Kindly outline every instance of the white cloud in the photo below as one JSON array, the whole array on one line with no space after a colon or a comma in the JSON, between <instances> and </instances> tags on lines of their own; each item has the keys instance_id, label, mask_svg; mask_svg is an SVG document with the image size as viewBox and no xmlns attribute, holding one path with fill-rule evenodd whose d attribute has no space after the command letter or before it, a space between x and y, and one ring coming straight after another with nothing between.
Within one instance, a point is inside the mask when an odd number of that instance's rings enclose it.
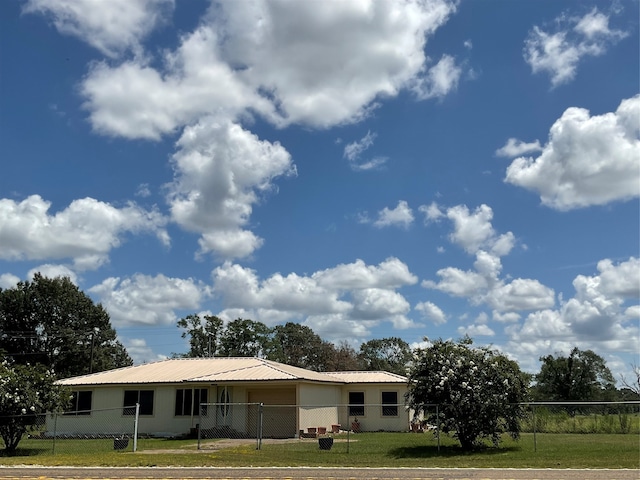
<instances>
[{"instance_id":1,"label":"white cloud","mask_svg":"<svg viewBox=\"0 0 640 480\"><path fill-rule=\"evenodd\" d=\"M638 289L640 277L639 270L640 262L636 257L615 265L608 258L598 263L599 275L590 276L578 275L574 280L573 284L576 291L574 297L565 302L556 310L543 310L531 313L520 328L515 325L509 331L513 344L525 340L532 343L546 341L550 339L572 343L589 343L608 351L618 350L637 353L637 346L640 339L640 331L634 318L627 313L639 307L635 306L625 307L626 299L638 302L640 295Z\"/></svg>"},{"instance_id":2,"label":"white cloud","mask_svg":"<svg viewBox=\"0 0 640 480\"><path fill-rule=\"evenodd\" d=\"M383 165L389 159L386 157L382 157L378 156L366 161L362 161L361 157L364 152L372 146L377 135L369 131L361 140L350 143L345 146L343 154L343 157L347 159L351 168L356 171L363 171L375 169Z\"/></svg>"},{"instance_id":3,"label":"white cloud","mask_svg":"<svg viewBox=\"0 0 640 480\"><path fill-rule=\"evenodd\" d=\"M339 318L348 323L364 323L363 331L382 321L389 321L397 328L407 328L415 325L406 316L411 307L402 295L394 290L404 285L414 284L417 280L398 259L389 259L376 266L365 265L360 259L356 262L317 272L310 276L300 276L294 273L286 275L275 274L262 281L253 270L227 262L213 271L214 292L221 297L225 308L222 315L231 316L249 312L254 319L270 324L293 320L303 320L311 325Z\"/></svg>"},{"instance_id":4,"label":"white cloud","mask_svg":"<svg viewBox=\"0 0 640 480\"><path fill-rule=\"evenodd\" d=\"M420 302L413 308L420 312L426 318L432 322L436 325L441 325L447 323L447 318L443 311L436 305L433 303L428 301L426 302Z\"/></svg>"},{"instance_id":5,"label":"white cloud","mask_svg":"<svg viewBox=\"0 0 640 480\"><path fill-rule=\"evenodd\" d=\"M509 157L513 158L527 153L535 152L543 150L538 140L530 143L526 143L517 139L513 138L509 138L506 144L495 152L497 156L505 157Z\"/></svg>"},{"instance_id":6,"label":"white cloud","mask_svg":"<svg viewBox=\"0 0 640 480\"><path fill-rule=\"evenodd\" d=\"M262 245L262 240L249 231L242 228L248 224L253 206L260 200L260 196L274 189L273 181L276 177L296 174L288 152L278 143L264 141L236 124L207 117L185 131L177 143L179 150L172 158L177 177L169 186L168 200L170 204L173 220L184 229L202 234L199 242L201 253L212 252L223 258L247 257Z\"/></svg>"},{"instance_id":7,"label":"white cloud","mask_svg":"<svg viewBox=\"0 0 640 480\"><path fill-rule=\"evenodd\" d=\"M140 53L140 41L158 25L164 22L173 10L174 0L96 0L92 1L80 0L29 0L22 9L26 13L39 13L50 19L60 33L77 37L110 57L116 57L128 49L132 49Z\"/></svg>"},{"instance_id":8,"label":"white cloud","mask_svg":"<svg viewBox=\"0 0 640 480\"><path fill-rule=\"evenodd\" d=\"M555 304L555 295L554 290L541 284L538 280L517 278L508 283L503 283L491 289L484 301L490 306L499 312L509 311L534 310L549 308Z\"/></svg>"},{"instance_id":9,"label":"white cloud","mask_svg":"<svg viewBox=\"0 0 640 480\"><path fill-rule=\"evenodd\" d=\"M395 209L390 209L386 207L382 210L378 212L378 218L373 225L379 228L391 226L396 226L407 229L412 224L414 217L411 209L406 201L402 200L401 199Z\"/></svg>"},{"instance_id":10,"label":"white cloud","mask_svg":"<svg viewBox=\"0 0 640 480\"><path fill-rule=\"evenodd\" d=\"M494 310L492 313L493 320L498 322L505 323L514 323L520 320L521 316L515 312L507 312L505 313Z\"/></svg>"},{"instance_id":11,"label":"white cloud","mask_svg":"<svg viewBox=\"0 0 640 480\"><path fill-rule=\"evenodd\" d=\"M507 169L505 181L540 193L542 204L560 210L567 210L594 205L599 205L636 198L640 195L640 170L637 165L640 154L640 95L622 101L616 112L592 116L585 109L573 107L566 110L551 128L549 140L538 158L519 157Z\"/></svg>"},{"instance_id":12,"label":"white cloud","mask_svg":"<svg viewBox=\"0 0 640 480\"><path fill-rule=\"evenodd\" d=\"M121 244L125 233L137 233L147 231L155 233L164 244L170 243L164 227L166 219L156 211L146 211L131 202L124 208L116 208L109 204L90 198L75 200L65 209L52 215L48 214L51 204L37 195L33 195L20 202L7 199L0 199L0 258L11 260L34 260L71 258L74 262L74 268L81 270L97 268L108 260L109 252Z\"/></svg>"},{"instance_id":13,"label":"white cloud","mask_svg":"<svg viewBox=\"0 0 640 480\"><path fill-rule=\"evenodd\" d=\"M193 311L198 308L202 299L210 293L208 288L193 279L172 278L159 274L154 277L140 274L136 274L130 278L109 277L99 284L91 287L88 291L98 297L110 316L112 323L117 326L125 326L138 324L155 325L165 325L173 323L176 319L175 310L184 309Z\"/></svg>"},{"instance_id":14,"label":"white cloud","mask_svg":"<svg viewBox=\"0 0 640 480\"><path fill-rule=\"evenodd\" d=\"M31 281L37 272L48 278L68 277L73 284L78 285L77 277L76 273L67 266L63 265L44 264L29 270L27 276Z\"/></svg>"},{"instance_id":15,"label":"white cloud","mask_svg":"<svg viewBox=\"0 0 640 480\"><path fill-rule=\"evenodd\" d=\"M623 31L609 29L609 17L594 9L581 18L569 17L564 21L565 17L556 18L556 24L563 26L554 33L547 33L537 26L533 28L525 42L524 59L531 66L533 73L545 72L551 75L552 88L571 81L575 76L578 65L585 56L598 56L604 54L609 47L627 35Z\"/></svg>"},{"instance_id":16,"label":"white cloud","mask_svg":"<svg viewBox=\"0 0 640 480\"><path fill-rule=\"evenodd\" d=\"M21 280L18 276L9 273L0 274L0 289L10 289L16 287Z\"/></svg>"},{"instance_id":17,"label":"white cloud","mask_svg":"<svg viewBox=\"0 0 640 480\"><path fill-rule=\"evenodd\" d=\"M467 335L472 338L479 336L494 336L495 332L486 324L475 324L467 326L462 326L457 328L458 335Z\"/></svg>"},{"instance_id":18,"label":"white cloud","mask_svg":"<svg viewBox=\"0 0 640 480\"><path fill-rule=\"evenodd\" d=\"M427 224L432 222L436 222L445 216L440 207L436 202L432 202L431 204L427 205L423 205L419 206L418 210L425 215L425 223Z\"/></svg>"},{"instance_id":19,"label":"white cloud","mask_svg":"<svg viewBox=\"0 0 640 480\"><path fill-rule=\"evenodd\" d=\"M455 64L455 59L451 56L447 55L443 55L436 65L428 69L425 75L417 79L413 88L418 99L423 100L433 98L441 98L445 96L456 89L462 73L462 68Z\"/></svg>"},{"instance_id":20,"label":"white cloud","mask_svg":"<svg viewBox=\"0 0 640 480\"><path fill-rule=\"evenodd\" d=\"M515 238L511 232L498 236L491 223L493 216L493 210L489 206L482 204L471 213L466 205L460 205L452 207L448 209L446 215L454 223L454 231L449 235L452 242L461 246L469 253L473 254L482 248L487 248L497 255L502 256L507 255L511 250L515 242Z\"/></svg>"},{"instance_id":21,"label":"white cloud","mask_svg":"<svg viewBox=\"0 0 640 480\"><path fill-rule=\"evenodd\" d=\"M145 339L133 338L121 338L120 340L132 359L135 365L156 361L164 360L168 357L164 355L155 354L147 344Z\"/></svg>"},{"instance_id":22,"label":"white cloud","mask_svg":"<svg viewBox=\"0 0 640 480\"><path fill-rule=\"evenodd\" d=\"M424 52L426 38L447 21L456 8L456 2L446 0L390 2L383 0L332 3L318 2L280 2L258 0L251 2L223 1L214 5L195 31L183 36L177 49L165 54L158 69L151 67L148 59L140 57L113 67L104 62L94 65L81 87L93 127L98 132L130 138L157 138L207 114L221 115L226 118L234 118L248 111L258 113L277 126L284 126L295 123L321 128L357 121L367 116L377 106L376 99L385 96L395 96L422 75L426 59ZM451 68L444 58L431 75L438 94L443 94L447 79L451 82Z\"/></svg>"}]
</instances>

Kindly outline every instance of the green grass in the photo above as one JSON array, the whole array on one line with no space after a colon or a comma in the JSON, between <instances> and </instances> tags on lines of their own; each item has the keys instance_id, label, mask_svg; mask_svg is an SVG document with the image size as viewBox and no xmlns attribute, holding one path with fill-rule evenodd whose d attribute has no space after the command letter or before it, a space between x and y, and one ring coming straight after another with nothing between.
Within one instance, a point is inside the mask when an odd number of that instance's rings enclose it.
<instances>
[{"instance_id":1,"label":"green grass","mask_svg":"<svg viewBox=\"0 0 640 480\"><path fill-rule=\"evenodd\" d=\"M56 455L52 454L52 440L24 439L15 456L0 456L0 464L9 465L26 464L84 466L322 466L373 467L439 467L514 468L640 468L640 437L636 435L592 434L537 434L535 452L533 434L525 434L518 443L506 438L499 448L488 448L475 452L462 452L453 438L443 438L439 452L435 438L430 434L390 433L364 433L351 436L348 445L345 436L337 436L332 449L327 451L319 450L317 441L307 440L281 444L264 443L261 450L256 450L256 443L217 450L196 451L195 440L181 440L144 439L139 442L139 448L147 453L113 452L113 442L104 440L60 440L56 442ZM186 453L148 453L155 450L181 450Z\"/></svg>"}]
</instances>

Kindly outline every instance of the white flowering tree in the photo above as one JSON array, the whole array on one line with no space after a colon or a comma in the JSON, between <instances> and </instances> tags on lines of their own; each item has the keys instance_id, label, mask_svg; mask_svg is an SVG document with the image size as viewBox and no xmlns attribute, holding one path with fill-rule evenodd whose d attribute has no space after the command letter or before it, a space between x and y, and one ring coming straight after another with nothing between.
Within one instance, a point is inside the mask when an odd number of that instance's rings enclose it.
<instances>
[{"instance_id":1,"label":"white flowering tree","mask_svg":"<svg viewBox=\"0 0 640 480\"><path fill-rule=\"evenodd\" d=\"M433 425L438 424L441 432L452 433L465 451L482 446L488 438L497 447L501 434L507 432L515 439L519 438L520 424L524 411L520 403L526 400L530 376L522 372L517 363L489 348L474 348L470 337L465 337L457 342L438 340L431 342L429 347L416 350L414 363L409 378L408 404L417 412L424 414L424 419ZM435 407L428 408L429 404L438 405L437 416Z\"/></svg>"},{"instance_id":2,"label":"white flowering tree","mask_svg":"<svg viewBox=\"0 0 640 480\"><path fill-rule=\"evenodd\" d=\"M29 427L35 423L38 414L59 410L69 402L69 395L65 388L54 385L55 377L44 365L13 365L6 359L0 363L0 436L3 440L6 452L10 454L14 452Z\"/></svg>"}]
</instances>

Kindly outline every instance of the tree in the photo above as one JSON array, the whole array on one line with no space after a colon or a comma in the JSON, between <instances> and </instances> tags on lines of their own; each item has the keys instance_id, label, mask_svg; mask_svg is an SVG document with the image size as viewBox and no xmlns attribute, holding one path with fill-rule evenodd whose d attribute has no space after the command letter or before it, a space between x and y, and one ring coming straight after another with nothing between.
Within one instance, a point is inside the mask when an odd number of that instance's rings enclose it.
<instances>
[{"instance_id":1,"label":"tree","mask_svg":"<svg viewBox=\"0 0 640 480\"><path fill-rule=\"evenodd\" d=\"M625 393L634 400L640 399L640 366L634 363L630 365L633 375L630 381L625 376L621 374L620 376L622 385L624 386Z\"/></svg>"},{"instance_id":2,"label":"tree","mask_svg":"<svg viewBox=\"0 0 640 480\"><path fill-rule=\"evenodd\" d=\"M66 277L50 279L37 273L32 281L19 282L15 288L0 290L0 351L4 351L18 363L40 363L55 371L58 378L63 378L130 365L132 361L122 344L116 338L116 332L111 326L108 314L100 304L96 304Z\"/></svg>"},{"instance_id":3,"label":"tree","mask_svg":"<svg viewBox=\"0 0 640 480\"><path fill-rule=\"evenodd\" d=\"M62 387L55 385L55 378L51 371L41 364L33 365L27 364L23 365L15 364L7 358L0 362L0 435L8 453L13 453L29 427L35 423L37 416L44 413L62 410L69 403L69 393Z\"/></svg>"},{"instance_id":4,"label":"tree","mask_svg":"<svg viewBox=\"0 0 640 480\"><path fill-rule=\"evenodd\" d=\"M334 351L329 360L326 371L354 371L359 370L362 368L356 351L350 344L343 340L338 345L334 347Z\"/></svg>"},{"instance_id":5,"label":"tree","mask_svg":"<svg viewBox=\"0 0 640 480\"><path fill-rule=\"evenodd\" d=\"M268 359L299 367L317 371L325 371L334 350L333 346L330 342L326 342L309 327L293 322L289 322L284 325L277 325L273 330L273 341L272 350L267 357Z\"/></svg>"},{"instance_id":6,"label":"tree","mask_svg":"<svg viewBox=\"0 0 640 480\"><path fill-rule=\"evenodd\" d=\"M398 374L403 376L407 374L407 369L413 357L409 344L403 340L397 337L388 337L390 338L376 339L361 344L359 357L364 370L373 371L386 371Z\"/></svg>"},{"instance_id":7,"label":"tree","mask_svg":"<svg viewBox=\"0 0 640 480\"><path fill-rule=\"evenodd\" d=\"M501 433L508 432L516 440L520 436L520 420L524 415L524 410L520 403L526 400L528 377L520 369L517 363L486 347L475 349L469 336L457 342L436 340L427 348L417 350L409 377L408 403L418 414L423 413L427 422L439 425L441 431L453 434L459 441L463 450L470 450L483 445L486 438L498 445ZM429 409L428 404L438 404L437 417L434 408Z\"/></svg>"},{"instance_id":8,"label":"tree","mask_svg":"<svg viewBox=\"0 0 640 480\"><path fill-rule=\"evenodd\" d=\"M190 349L188 353L180 355L186 357L211 357L215 356L218 350L220 336L223 330L223 320L216 316L208 315L201 316L196 314L191 314L177 321L177 326L185 330L181 335L182 338L189 336Z\"/></svg>"},{"instance_id":9,"label":"tree","mask_svg":"<svg viewBox=\"0 0 640 480\"><path fill-rule=\"evenodd\" d=\"M220 339L220 355L228 357L256 357L265 358L272 347L272 333L271 329L261 322L239 318L228 323Z\"/></svg>"},{"instance_id":10,"label":"tree","mask_svg":"<svg viewBox=\"0 0 640 480\"><path fill-rule=\"evenodd\" d=\"M616 393L615 380L604 359L590 350L583 351L575 347L567 357L560 355L555 356L549 355L539 358L542 363L540 372L535 376L536 384L533 390L535 399L553 401L594 401L611 399Z\"/></svg>"}]
</instances>

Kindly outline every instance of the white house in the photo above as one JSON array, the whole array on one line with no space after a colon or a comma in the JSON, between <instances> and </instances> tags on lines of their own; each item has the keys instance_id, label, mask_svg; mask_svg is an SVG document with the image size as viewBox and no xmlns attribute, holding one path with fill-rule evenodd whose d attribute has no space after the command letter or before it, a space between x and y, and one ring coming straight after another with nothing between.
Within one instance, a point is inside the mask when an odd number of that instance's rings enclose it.
<instances>
[{"instance_id":1,"label":"white house","mask_svg":"<svg viewBox=\"0 0 640 480\"><path fill-rule=\"evenodd\" d=\"M248 418L263 403L263 437L293 437L311 427L349 429L356 418L362 431L405 431L409 429L410 413L404 406L404 396L407 390L407 378L388 372L317 372L259 358L186 358L161 361L60 380L59 384L69 387L73 393L73 413L57 417L55 428L57 433L78 434L107 434L122 431L131 422L135 404L139 404L139 433L157 436L169 436L187 433L200 423L202 429L224 427L253 436ZM201 404L215 404L200 409Z\"/></svg>"}]
</instances>

